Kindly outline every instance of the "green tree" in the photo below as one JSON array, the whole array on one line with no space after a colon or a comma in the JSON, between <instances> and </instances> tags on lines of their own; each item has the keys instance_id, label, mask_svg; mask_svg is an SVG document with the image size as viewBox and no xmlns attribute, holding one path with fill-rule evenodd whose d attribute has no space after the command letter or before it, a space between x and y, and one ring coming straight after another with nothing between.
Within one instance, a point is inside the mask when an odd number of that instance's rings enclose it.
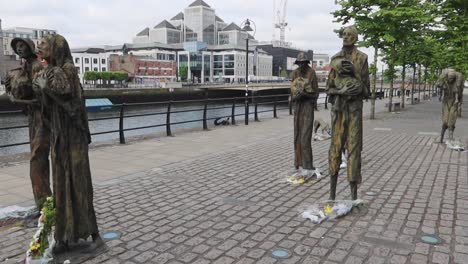
<instances>
[{"instance_id":1,"label":"green tree","mask_svg":"<svg viewBox=\"0 0 468 264\"><path fill-rule=\"evenodd\" d=\"M185 65L184 65L179 68L179 74L180 78L182 81L186 81L188 76L188 67Z\"/></svg>"},{"instance_id":2,"label":"green tree","mask_svg":"<svg viewBox=\"0 0 468 264\"><path fill-rule=\"evenodd\" d=\"M84 80L88 81L92 81L93 83L94 85L96 81L96 80L100 79L98 77L98 73L94 71L88 71L84 73Z\"/></svg>"},{"instance_id":3,"label":"green tree","mask_svg":"<svg viewBox=\"0 0 468 264\"><path fill-rule=\"evenodd\" d=\"M106 85L108 84L111 79L113 75L111 72L104 71L106 72L100 72L101 78L103 80L103 84Z\"/></svg>"},{"instance_id":4,"label":"green tree","mask_svg":"<svg viewBox=\"0 0 468 264\"><path fill-rule=\"evenodd\" d=\"M128 80L128 74L124 72L113 72L114 77L113 80L117 81L121 86L122 84L122 82Z\"/></svg>"},{"instance_id":5,"label":"green tree","mask_svg":"<svg viewBox=\"0 0 468 264\"><path fill-rule=\"evenodd\" d=\"M288 78L289 74L288 73L284 68L282 71L281 69L280 76L281 77Z\"/></svg>"}]
</instances>

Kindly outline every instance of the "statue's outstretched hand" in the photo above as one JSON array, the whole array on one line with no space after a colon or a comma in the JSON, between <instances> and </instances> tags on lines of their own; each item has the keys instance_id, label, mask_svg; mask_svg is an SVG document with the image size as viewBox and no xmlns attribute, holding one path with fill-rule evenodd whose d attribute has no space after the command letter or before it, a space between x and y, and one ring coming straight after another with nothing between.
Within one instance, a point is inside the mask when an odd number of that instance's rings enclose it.
<instances>
[{"instance_id":1,"label":"statue's outstretched hand","mask_svg":"<svg viewBox=\"0 0 468 264\"><path fill-rule=\"evenodd\" d=\"M46 87L47 84L47 80L45 76L43 75L41 75L33 80L33 89L35 92L39 92Z\"/></svg>"}]
</instances>

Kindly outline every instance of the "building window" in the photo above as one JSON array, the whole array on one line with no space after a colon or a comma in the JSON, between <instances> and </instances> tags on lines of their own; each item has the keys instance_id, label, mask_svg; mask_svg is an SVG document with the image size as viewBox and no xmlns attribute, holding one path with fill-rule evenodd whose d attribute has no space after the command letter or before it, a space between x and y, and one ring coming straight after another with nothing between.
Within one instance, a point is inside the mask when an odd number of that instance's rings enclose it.
<instances>
[{"instance_id":1,"label":"building window","mask_svg":"<svg viewBox=\"0 0 468 264\"><path fill-rule=\"evenodd\" d=\"M79 74L82 73L80 71L80 67L75 67L78 75Z\"/></svg>"},{"instance_id":2,"label":"building window","mask_svg":"<svg viewBox=\"0 0 468 264\"><path fill-rule=\"evenodd\" d=\"M232 54L227 54L229 55L224 55L224 60L227 61L234 61L234 55Z\"/></svg>"},{"instance_id":3,"label":"building window","mask_svg":"<svg viewBox=\"0 0 468 264\"><path fill-rule=\"evenodd\" d=\"M89 67L85 67L85 72L88 72L89 71Z\"/></svg>"},{"instance_id":4,"label":"building window","mask_svg":"<svg viewBox=\"0 0 468 264\"><path fill-rule=\"evenodd\" d=\"M102 71L106 71L106 68L104 67L103 66Z\"/></svg>"},{"instance_id":5,"label":"building window","mask_svg":"<svg viewBox=\"0 0 468 264\"><path fill-rule=\"evenodd\" d=\"M96 58L94 58L93 61L94 64L97 64L98 63L98 59Z\"/></svg>"},{"instance_id":6,"label":"building window","mask_svg":"<svg viewBox=\"0 0 468 264\"><path fill-rule=\"evenodd\" d=\"M226 69L225 71L225 75L227 76L231 76L234 75L234 69Z\"/></svg>"},{"instance_id":7,"label":"building window","mask_svg":"<svg viewBox=\"0 0 468 264\"><path fill-rule=\"evenodd\" d=\"M105 58L104 60L103 58L101 61L102 64L105 64L106 62Z\"/></svg>"},{"instance_id":8,"label":"building window","mask_svg":"<svg viewBox=\"0 0 468 264\"><path fill-rule=\"evenodd\" d=\"M89 64L90 60L89 62L89 58L85 58L85 64Z\"/></svg>"},{"instance_id":9,"label":"building window","mask_svg":"<svg viewBox=\"0 0 468 264\"><path fill-rule=\"evenodd\" d=\"M225 62L224 65L225 68L234 68L234 62Z\"/></svg>"},{"instance_id":10,"label":"building window","mask_svg":"<svg viewBox=\"0 0 468 264\"><path fill-rule=\"evenodd\" d=\"M96 67L92 69L94 70L93 71L97 72L98 70L98 68Z\"/></svg>"},{"instance_id":11,"label":"building window","mask_svg":"<svg viewBox=\"0 0 468 264\"><path fill-rule=\"evenodd\" d=\"M223 63L221 62L214 62L213 64L213 68L223 68Z\"/></svg>"},{"instance_id":12,"label":"building window","mask_svg":"<svg viewBox=\"0 0 468 264\"><path fill-rule=\"evenodd\" d=\"M79 58L75 58L75 63L77 63L78 64L80 60Z\"/></svg>"}]
</instances>

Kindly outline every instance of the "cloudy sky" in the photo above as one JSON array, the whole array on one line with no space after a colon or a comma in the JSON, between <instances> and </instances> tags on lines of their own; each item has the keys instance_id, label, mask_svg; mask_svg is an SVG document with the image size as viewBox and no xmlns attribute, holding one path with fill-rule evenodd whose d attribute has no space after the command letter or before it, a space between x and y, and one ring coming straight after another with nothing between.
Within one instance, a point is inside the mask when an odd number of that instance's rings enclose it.
<instances>
[{"instance_id":1,"label":"cloudy sky","mask_svg":"<svg viewBox=\"0 0 468 264\"><path fill-rule=\"evenodd\" d=\"M99 45L118 45L131 42L133 36L146 27L153 27L164 19L168 20L193 2L194 0L42 0L1 0L0 16L3 28L8 28L17 26L46 28L55 29L68 39L72 48ZM311 49L316 53L324 53L333 54L341 48L341 41L333 31L341 25L332 22L334 17L330 14L337 7L334 0L288 0L286 21L290 24L286 30L286 39L298 48ZM239 24L246 18L252 19L257 26L256 39L264 41L272 40L273 30L273 6L274 0L205 0L226 23L234 22ZM279 30L275 36L279 37Z\"/></svg>"}]
</instances>

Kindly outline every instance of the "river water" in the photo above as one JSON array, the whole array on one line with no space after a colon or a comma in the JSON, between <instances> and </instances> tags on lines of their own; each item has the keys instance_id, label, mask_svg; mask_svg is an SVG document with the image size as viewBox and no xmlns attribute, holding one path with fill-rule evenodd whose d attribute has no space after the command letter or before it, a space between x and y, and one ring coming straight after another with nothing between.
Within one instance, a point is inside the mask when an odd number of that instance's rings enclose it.
<instances>
[{"instance_id":1,"label":"river water","mask_svg":"<svg viewBox=\"0 0 468 264\"><path fill-rule=\"evenodd\" d=\"M135 115L161 113L164 114L133 117L124 118L124 128L126 129L147 126L157 125L166 123L166 117L167 105L147 105L143 106L127 106L125 109L125 115ZM92 112L88 112L89 125L91 133L97 133L119 129L119 118L120 107L109 110ZM172 123L203 119L203 104L179 104L172 105L171 112L189 110L200 110L196 111L177 113L171 113L171 120ZM17 129L0 130L0 145L12 144L29 141L28 132L28 128L19 128ZM0 127L7 127L27 125L27 117L22 114L10 114L6 115L0 115ZM213 118L231 116L232 104L219 104L209 104L207 108L218 108L207 110L207 118ZM163 134L167 131L165 126L151 128L125 131L125 138L155 134ZM0 148L0 156L29 152L29 144L24 144L19 146ZM188 123L171 125L172 133L176 135L178 131L189 129L202 129L203 125L202 121ZM119 137L119 133L109 133L111 134L93 135L92 142L118 141ZM259 118L273 118L273 104L263 104L258 106L258 111L265 111L269 110L269 112L259 113ZM239 125L244 122L245 107L240 101L236 106L236 121ZM253 114L254 108L251 104L249 111L251 113L250 120L253 121L254 116ZM114 117L116 119L93 121L91 119ZM214 126L214 120L208 120L208 127ZM281 104L278 108L287 108L287 104Z\"/></svg>"}]
</instances>

